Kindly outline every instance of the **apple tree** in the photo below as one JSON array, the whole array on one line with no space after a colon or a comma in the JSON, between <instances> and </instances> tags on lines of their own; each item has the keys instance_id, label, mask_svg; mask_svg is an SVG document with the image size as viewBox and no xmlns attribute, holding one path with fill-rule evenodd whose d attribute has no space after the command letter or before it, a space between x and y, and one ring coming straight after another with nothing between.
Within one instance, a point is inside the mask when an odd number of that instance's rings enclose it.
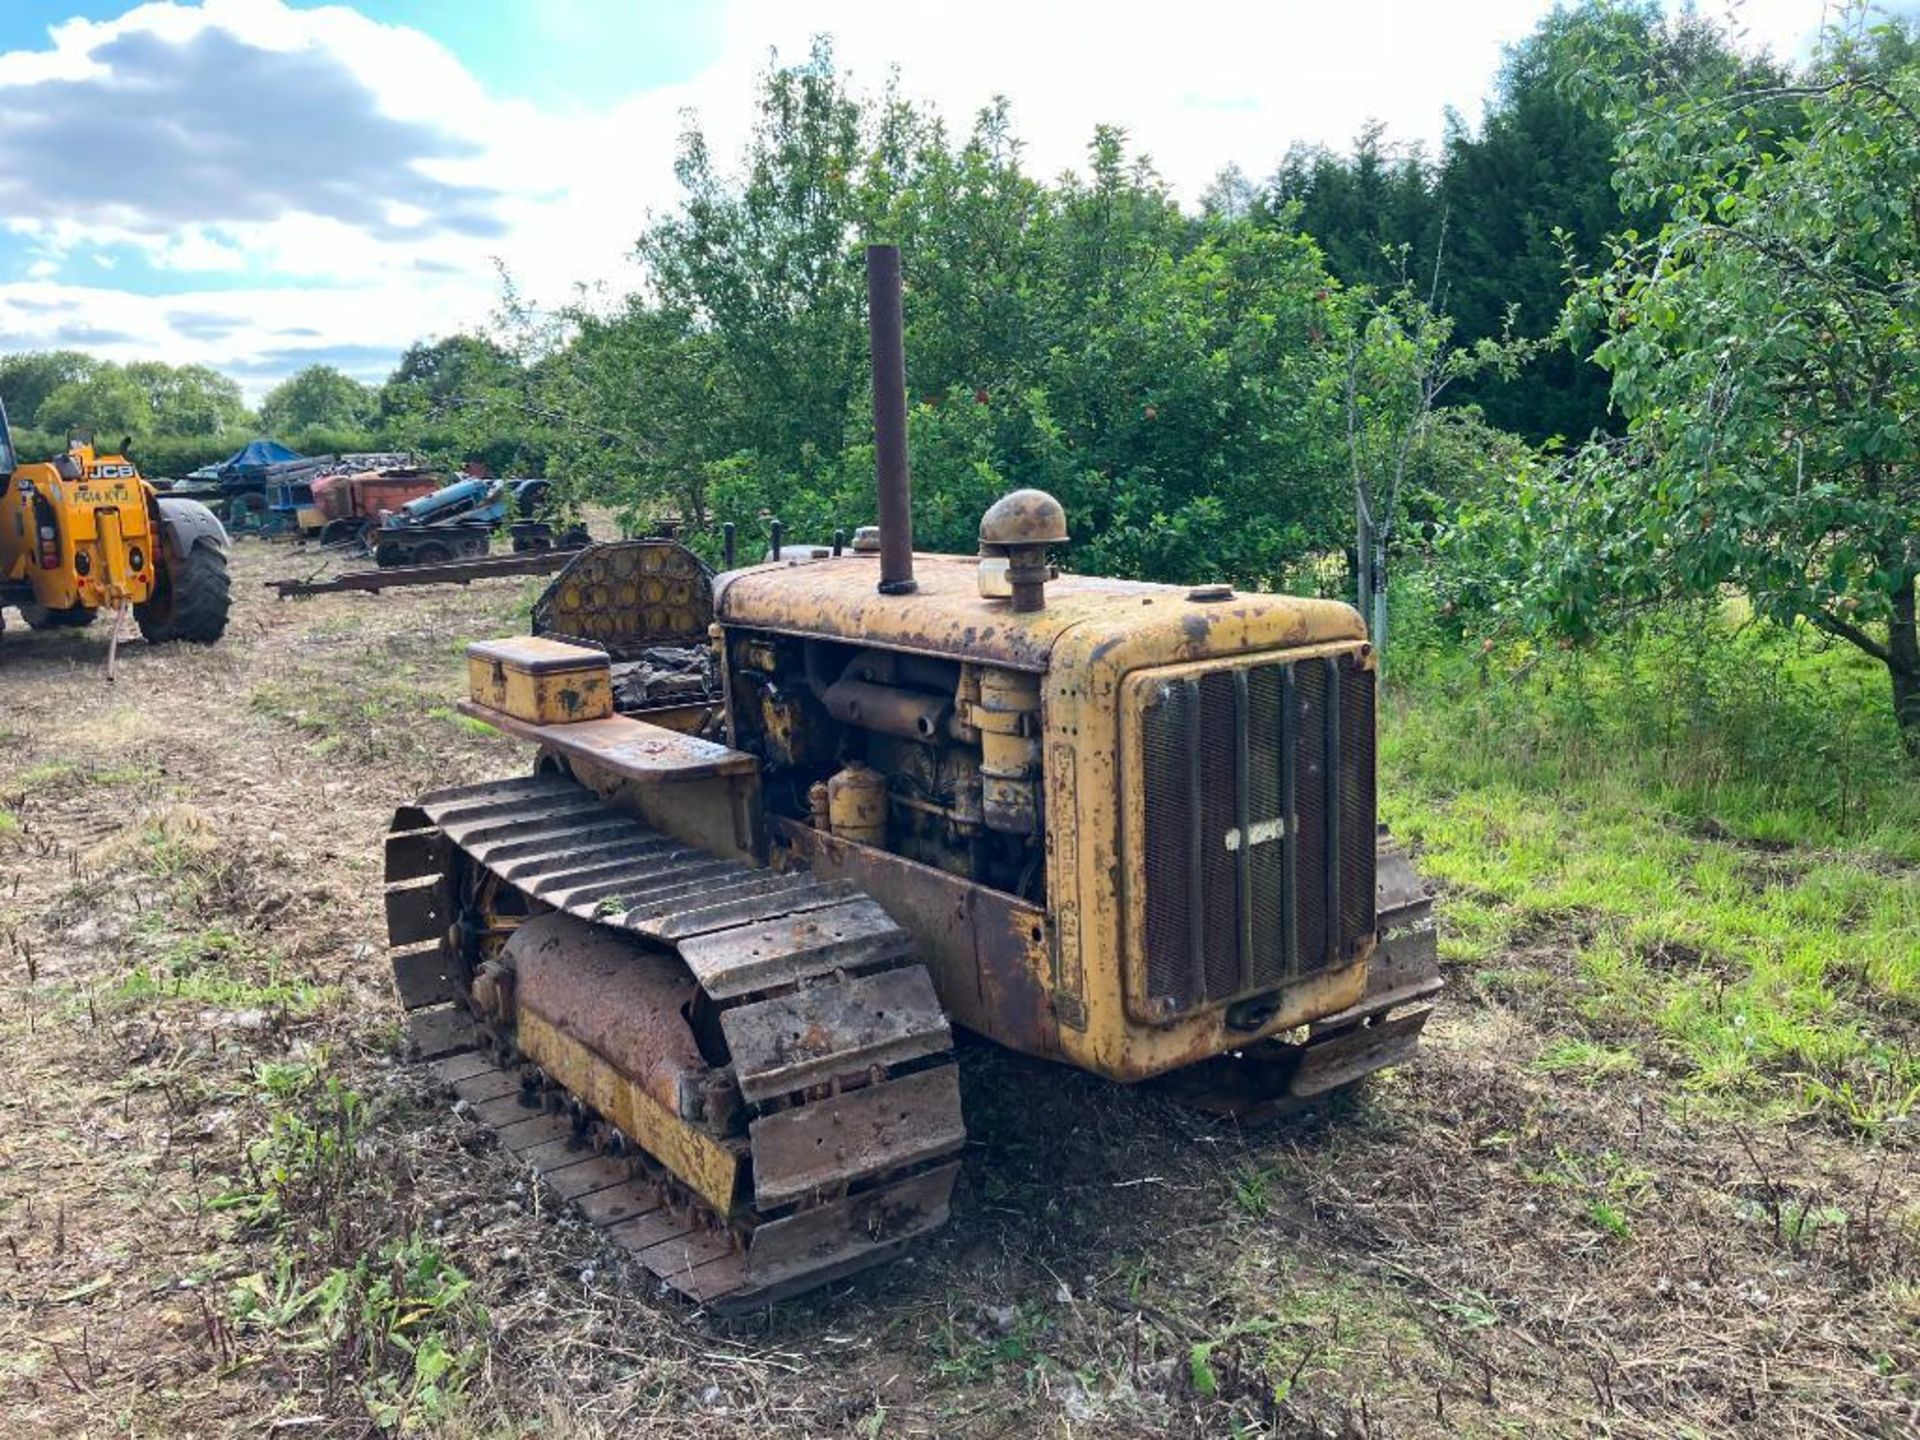
<instances>
[{"instance_id":1,"label":"apple tree","mask_svg":"<svg viewBox=\"0 0 1920 1440\"><path fill-rule=\"evenodd\" d=\"M1782 623L1806 622L1885 665L1904 749L1920 761L1920 641L1916 637L1916 574L1920 574L1920 68L1898 52L1833 41L1800 84L1687 98L1634 97L1617 179L1628 209L1665 217L1652 234L1622 233L1605 267L1579 276L1566 323L1591 340L1628 427L1624 440L1592 443L1556 472L1523 480L1496 514L1481 515L1481 539L1504 534L1504 553L1480 556L1514 580L1509 597L1565 631L1588 632L1624 610L1668 598L1743 591L1758 612Z\"/></svg>"}]
</instances>

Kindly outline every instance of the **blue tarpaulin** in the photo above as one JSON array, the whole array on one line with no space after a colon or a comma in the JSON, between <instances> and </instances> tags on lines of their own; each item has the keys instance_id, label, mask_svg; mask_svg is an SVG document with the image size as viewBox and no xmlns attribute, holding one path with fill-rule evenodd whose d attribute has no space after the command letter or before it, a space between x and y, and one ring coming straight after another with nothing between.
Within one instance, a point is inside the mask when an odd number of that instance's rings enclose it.
<instances>
[{"instance_id":1,"label":"blue tarpaulin","mask_svg":"<svg viewBox=\"0 0 1920 1440\"><path fill-rule=\"evenodd\" d=\"M303 459L298 453L272 439L256 439L218 466L216 472L223 477L241 474L249 471L262 472L270 466Z\"/></svg>"}]
</instances>

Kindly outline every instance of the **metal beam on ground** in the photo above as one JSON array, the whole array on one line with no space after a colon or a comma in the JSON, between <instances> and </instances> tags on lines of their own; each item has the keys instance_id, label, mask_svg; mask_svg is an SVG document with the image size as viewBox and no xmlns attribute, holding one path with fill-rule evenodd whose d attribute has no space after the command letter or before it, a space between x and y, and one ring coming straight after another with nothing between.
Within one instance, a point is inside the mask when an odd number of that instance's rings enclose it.
<instances>
[{"instance_id":1,"label":"metal beam on ground","mask_svg":"<svg viewBox=\"0 0 1920 1440\"><path fill-rule=\"evenodd\" d=\"M355 571L325 579L287 578L264 582L283 599L350 591L379 592L385 589L436 584L466 584L479 579L555 573L579 553L579 549L556 549L426 565Z\"/></svg>"}]
</instances>

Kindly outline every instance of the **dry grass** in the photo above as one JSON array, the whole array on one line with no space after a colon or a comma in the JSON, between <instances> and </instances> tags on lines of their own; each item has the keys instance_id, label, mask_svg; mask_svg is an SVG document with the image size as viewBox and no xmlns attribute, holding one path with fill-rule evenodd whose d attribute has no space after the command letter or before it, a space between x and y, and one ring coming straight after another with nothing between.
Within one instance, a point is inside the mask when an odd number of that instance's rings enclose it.
<instances>
[{"instance_id":1,"label":"dry grass","mask_svg":"<svg viewBox=\"0 0 1920 1440\"><path fill-rule=\"evenodd\" d=\"M124 652L121 681L106 686L97 635L7 633L0 657L8 698L0 794L0 1039L14 1081L0 1101L0 1430L17 1435L367 1435L381 1421L474 1436L1464 1434L1909 1434L1920 1424L1920 1176L1902 1130L1874 1139L1700 1105L1622 1044L1571 1046L1548 1027L1574 937L1526 933L1455 990L1422 1061L1332 1112L1249 1131L971 1042L962 1048L971 1142L953 1224L923 1256L754 1320L716 1327L657 1292L575 1221L545 1213L517 1171L397 1064L380 942L378 839L394 800L422 786L522 768L524 753L455 723L459 640L523 625L521 584L274 604L256 585L282 557L245 545L232 639L214 651ZM414 1358L429 1343L453 1358L437 1394ZM282 1292L341 1277L297 1314Z\"/></svg>"}]
</instances>

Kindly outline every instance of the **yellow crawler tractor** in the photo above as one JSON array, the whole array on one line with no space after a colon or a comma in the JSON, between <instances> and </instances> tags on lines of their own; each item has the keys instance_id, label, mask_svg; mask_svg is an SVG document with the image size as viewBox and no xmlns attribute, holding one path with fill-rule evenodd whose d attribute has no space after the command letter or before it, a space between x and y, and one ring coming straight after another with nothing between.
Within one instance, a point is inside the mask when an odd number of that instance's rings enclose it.
<instances>
[{"instance_id":1,"label":"yellow crawler tractor","mask_svg":"<svg viewBox=\"0 0 1920 1440\"><path fill-rule=\"evenodd\" d=\"M1411 1054L1439 984L1426 896L1375 824L1375 664L1360 617L1340 603L1058 574L1048 551L1068 539L1061 506L1035 490L1007 495L982 518L980 556L915 555L911 540L897 250L869 251L879 483L877 540L713 575L672 542L628 542L584 551L535 608L536 637L473 645L467 712L538 747L532 775L432 792L399 810L387 843L387 911L396 985L419 1055L547 1186L683 1295L722 1312L766 1303L884 1260L945 1221L965 1136L950 1027L1126 1083L1164 1077L1198 1102L1243 1111L1307 1102Z\"/></svg>"},{"instance_id":2,"label":"yellow crawler tractor","mask_svg":"<svg viewBox=\"0 0 1920 1440\"><path fill-rule=\"evenodd\" d=\"M32 629L86 626L104 609L116 614L129 606L149 644L182 640L210 645L225 631L230 606L226 532L211 512L195 500L159 495L124 455L97 453L89 437L75 439L66 453L46 463L18 463L4 409L0 405L0 606L16 606Z\"/></svg>"}]
</instances>

